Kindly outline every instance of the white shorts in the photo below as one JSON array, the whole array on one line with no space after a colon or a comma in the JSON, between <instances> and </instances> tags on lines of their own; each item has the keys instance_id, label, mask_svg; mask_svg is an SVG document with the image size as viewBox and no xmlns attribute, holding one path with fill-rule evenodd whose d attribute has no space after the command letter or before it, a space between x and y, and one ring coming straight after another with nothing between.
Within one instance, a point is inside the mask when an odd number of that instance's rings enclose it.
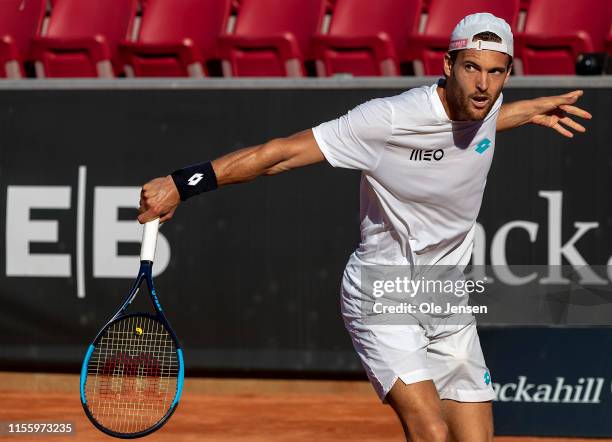
<instances>
[{"instance_id":1,"label":"white shorts","mask_svg":"<svg viewBox=\"0 0 612 442\"><path fill-rule=\"evenodd\" d=\"M441 399L450 399L462 402L480 402L493 400L494 396L490 373L485 363L477 332L475 318L472 322L459 324L451 318L432 318L417 325L367 324L354 314L354 300L343 287L341 301L344 322L369 379L382 401L398 379L408 384L426 380L433 380Z\"/></svg>"}]
</instances>

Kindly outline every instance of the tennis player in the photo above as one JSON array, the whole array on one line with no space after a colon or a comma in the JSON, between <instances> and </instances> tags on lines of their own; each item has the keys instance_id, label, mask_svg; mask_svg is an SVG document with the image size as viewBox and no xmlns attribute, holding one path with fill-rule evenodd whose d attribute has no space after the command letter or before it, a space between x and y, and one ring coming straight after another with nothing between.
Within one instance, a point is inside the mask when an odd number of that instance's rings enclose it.
<instances>
[{"instance_id":1,"label":"tennis player","mask_svg":"<svg viewBox=\"0 0 612 442\"><path fill-rule=\"evenodd\" d=\"M180 201L221 186L249 181L263 175L273 175L325 160L333 166L361 170L361 242L347 263L341 287L342 313L349 334L371 382L380 398L392 406L402 423L407 439L414 441L489 441L493 439L492 401L494 394L473 320L454 324L373 325L364 322L357 300L366 296L360 284L360 269L365 265L467 265L471 257L476 221L495 148L495 133L529 123L550 127L566 137L586 130L569 115L590 119L590 114L574 105L583 91L575 91L562 95L502 104L502 89L509 79L513 58L513 37L509 24L487 12L464 17L453 31L448 52L444 59L444 78L435 84L412 89L397 96L368 101L337 119L293 135L236 151L214 160L180 169L168 176L154 179L142 187L139 220L141 224L158 216L163 222L171 219Z\"/></svg>"}]
</instances>

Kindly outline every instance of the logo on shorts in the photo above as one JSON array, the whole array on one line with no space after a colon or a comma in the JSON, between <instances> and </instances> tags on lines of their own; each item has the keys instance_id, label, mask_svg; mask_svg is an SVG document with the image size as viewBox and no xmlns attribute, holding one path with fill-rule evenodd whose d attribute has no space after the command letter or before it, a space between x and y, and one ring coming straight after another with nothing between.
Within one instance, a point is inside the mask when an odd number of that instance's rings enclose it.
<instances>
[{"instance_id":1,"label":"logo on shorts","mask_svg":"<svg viewBox=\"0 0 612 442\"><path fill-rule=\"evenodd\" d=\"M484 153L491 145L491 141L487 138L485 138L477 144L475 151L480 154Z\"/></svg>"},{"instance_id":2,"label":"logo on shorts","mask_svg":"<svg viewBox=\"0 0 612 442\"><path fill-rule=\"evenodd\" d=\"M188 180L188 185L193 186L197 185L203 178L203 174L199 173L195 173L195 174L191 176Z\"/></svg>"},{"instance_id":3,"label":"logo on shorts","mask_svg":"<svg viewBox=\"0 0 612 442\"><path fill-rule=\"evenodd\" d=\"M491 377L489 371L485 371L484 376L484 383L487 385L489 385L491 381Z\"/></svg>"},{"instance_id":4,"label":"logo on shorts","mask_svg":"<svg viewBox=\"0 0 612 442\"><path fill-rule=\"evenodd\" d=\"M444 156L444 151L441 149L432 150L430 149L426 150L418 149L412 149L410 156L410 160L417 161L432 161L432 159L436 161L440 161Z\"/></svg>"}]
</instances>

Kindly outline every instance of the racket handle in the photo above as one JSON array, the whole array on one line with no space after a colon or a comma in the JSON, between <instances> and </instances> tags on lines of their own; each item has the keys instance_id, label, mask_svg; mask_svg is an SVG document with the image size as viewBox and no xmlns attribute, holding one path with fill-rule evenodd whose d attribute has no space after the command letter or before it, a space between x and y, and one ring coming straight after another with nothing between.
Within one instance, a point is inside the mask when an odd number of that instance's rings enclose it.
<instances>
[{"instance_id":1,"label":"racket handle","mask_svg":"<svg viewBox=\"0 0 612 442\"><path fill-rule=\"evenodd\" d=\"M141 250L140 259L142 261L154 261L155 252L160 220L157 218L144 224Z\"/></svg>"}]
</instances>

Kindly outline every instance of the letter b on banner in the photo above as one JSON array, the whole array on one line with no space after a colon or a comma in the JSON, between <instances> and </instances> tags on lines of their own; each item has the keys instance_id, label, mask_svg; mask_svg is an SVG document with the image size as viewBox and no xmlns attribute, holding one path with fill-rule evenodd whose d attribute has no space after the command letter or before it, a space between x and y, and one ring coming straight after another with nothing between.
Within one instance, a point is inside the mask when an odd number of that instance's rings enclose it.
<instances>
[{"instance_id":1,"label":"letter b on banner","mask_svg":"<svg viewBox=\"0 0 612 442\"><path fill-rule=\"evenodd\" d=\"M94 193L94 252L93 269L94 277L133 277L138 269L139 261L139 256L118 256L118 242L140 243L142 237L142 226L135 220L118 220L118 208L136 208L140 193L140 187L96 187ZM170 260L170 246L164 235L160 232L158 237L153 274L159 276L167 267Z\"/></svg>"}]
</instances>

